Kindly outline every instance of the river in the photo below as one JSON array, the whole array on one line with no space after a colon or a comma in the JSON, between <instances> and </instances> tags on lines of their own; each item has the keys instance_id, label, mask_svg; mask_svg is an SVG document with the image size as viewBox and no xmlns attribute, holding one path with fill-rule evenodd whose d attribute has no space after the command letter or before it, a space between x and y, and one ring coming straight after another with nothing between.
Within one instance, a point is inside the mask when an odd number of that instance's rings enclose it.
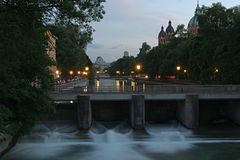
<instances>
[{"instance_id":1,"label":"river","mask_svg":"<svg viewBox=\"0 0 240 160\"><path fill-rule=\"evenodd\" d=\"M144 131L133 131L127 122L98 122L94 121L90 130L84 132L78 130L75 123L71 122L54 122L40 123L36 124L31 133L21 138L15 147L8 153L2 157L2 160L240 160L240 128L236 126L230 129L228 128L221 128L217 130L207 130L194 132L185 128L179 123L175 121L172 121L161 124L155 124L147 123ZM99 82L101 84L105 83Z\"/></svg>"}]
</instances>

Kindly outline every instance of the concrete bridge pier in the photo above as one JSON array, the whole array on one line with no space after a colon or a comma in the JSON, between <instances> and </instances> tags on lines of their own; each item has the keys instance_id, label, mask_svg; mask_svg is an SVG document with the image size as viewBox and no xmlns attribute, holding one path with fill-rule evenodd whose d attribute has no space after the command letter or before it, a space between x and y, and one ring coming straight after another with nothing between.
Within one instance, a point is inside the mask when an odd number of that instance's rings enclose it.
<instances>
[{"instance_id":1,"label":"concrete bridge pier","mask_svg":"<svg viewBox=\"0 0 240 160\"><path fill-rule=\"evenodd\" d=\"M178 120L184 125L188 128L190 129L194 129L199 127L199 99L198 95L186 95L185 100L183 104L183 105L178 106L177 113Z\"/></svg>"},{"instance_id":2,"label":"concrete bridge pier","mask_svg":"<svg viewBox=\"0 0 240 160\"><path fill-rule=\"evenodd\" d=\"M228 104L227 108L227 112L228 118L234 122L235 123L239 125L240 125L240 101L230 101Z\"/></svg>"},{"instance_id":3,"label":"concrete bridge pier","mask_svg":"<svg viewBox=\"0 0 240 160\"><path fill-rule=\"evenodd\" d=\"M92 112L90 100L90 96L77 96L77 118L78 126L80 130L87 130L91 127L92 121Z\"/></svg>"},{"instance_id":4,"label":"concrete bridge pier","mask_svg":"<svg viewBox=\"0 0 240 160\"><path fill-rule=\"evenodd\" d=\"M132 128L135 129L144 129L145 123L145 102L144 95L132 95L131 105L130 112L130 123Z\"/></svg>"}]
</instances>

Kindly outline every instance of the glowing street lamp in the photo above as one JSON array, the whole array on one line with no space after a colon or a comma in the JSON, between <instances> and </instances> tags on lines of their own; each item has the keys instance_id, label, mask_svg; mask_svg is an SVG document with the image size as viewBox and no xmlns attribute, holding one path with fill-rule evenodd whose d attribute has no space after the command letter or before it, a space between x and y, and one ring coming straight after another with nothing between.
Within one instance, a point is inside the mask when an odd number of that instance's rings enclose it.
<instances>
[{"instance_id":1,"label":"glowing street lamp","mask_svg":"<svg viewBox=\"0 0 240 160\"><path fill-rule=\"evenodd\" d=\"M89 67L85 67L85 71L89 71Z\"/></svg>"},{"instance_id":2,"label":"glowing street lamp","mask_svg":"<svg viewBox=\"0 0 240 160\"><path fill-rule=\"evenodd\" d=\"M215 68L215 73L218 73L219 71L219 69L217 68Z\"/></svg>"},{"instance_id":3,"label":"glowing street lamp","mask_svg":"<svg viewBox=\"0 0 240 160\"><path fill-rule=\"evenodd\" d=\"M117 69L116 74L120 75L121 72L118 70Z\"/></svg>"},{"instance_id":4,"label":"glowing street lamp","mask_svg":"<svg viewBox=\"0 0 240 160\"><path fill-rule=\"evenodd\" d=\"M138 64L136 66L137 71L140 71L141 70L141 66L142 65Z\"/></svg>"},{"instance_id":5,"label":"glowing street lamp","mask_svg":"<svg viewBox=\"0 0 240 160\"><path fill-rule=\"evenodd\" d=\"M57 69L55 73L57 74L55 75L57 75L61 74L60 73L59 69L58 71Z\"/></svg>"},{"instance_id":6,"label":"glowing street lamp","mask_svg":"<svg viewBox=\"0 0 240 160\"><path fill-rule=\"evenodd\" d=\"M77 71L77 74L80 75L82 73L79 71Z\"/></svg>"},{"instance_id":7,"label":"glowing street lamp","mask_svg":"<svg viewBox=\"0 0 240 160\"><path fill-rule=\"evenodd\" d=\"M186 73L187 73L187 70L185 68L183 72Z\"/></svg>"},{"instance_id":8,"label":"glowing street lamp","mask_svg":"<svg viewBox=\"0 0 240 160\"><path fill-rule=\"evenodd\" d=\"M70 69L69 74L72 76L73 75L73 71L71 70Z\"/></svg>"},{"instance_id":9,"label":"glowing street lamp","mask_svg":"<svg viewBox=\"0 0 240 160\"><path fill-rule=\"evenodd\" d=\"M176 66L176 70L179 71L181 70L181 66Z\"/></svg>"},{"instance_id":10,"label":"glowing street lamp","mask_svg":"<svg viewBox=\"0 0 240 160\"><path fill-rule=\"evenodd\" d=\"M57 76L58 79L60 76L60 71L58 70L56 70L55 73Z\"/></svg>"}]
</instances>

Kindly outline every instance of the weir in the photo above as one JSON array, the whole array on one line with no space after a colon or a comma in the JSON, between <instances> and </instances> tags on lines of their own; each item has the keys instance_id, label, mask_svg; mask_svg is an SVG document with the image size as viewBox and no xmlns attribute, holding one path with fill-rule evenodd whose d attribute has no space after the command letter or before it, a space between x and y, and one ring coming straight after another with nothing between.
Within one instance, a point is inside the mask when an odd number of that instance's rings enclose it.
<instances>
[{"instance_id":1,"label":"weir","mask_svg":"<svg viewBox=\"0 0 240 160\"><path fill-rule=\"evenodd\" d=\"M219 98L213 99L204 99L203 96L196 94L177 95L175 99L170 96L163 95L163 97L157 99L156 94L153 99L150 99L148 95L139 94L127 95L122 96L114 94L111 99L106 98L110 95L103 94L99 96L90 94L82 95L84 94L77 96L77 100L72 101L76 103L71 104L67 101L61 101L61 103L56 104L56 120L72 120L77 122L80 130L88 130L91 126L93 120L108 122L115 121L127 121L133 129L144 129L145 125L145 122L156 123L162 123L173 120L176 120L183 124L187 128L192 129L196 129L203 126L214 125L222 121L231 121L237 124L240 124L240 99L223 99ZM62 109L66 109L66 114Z\"/></svg>"}]
</instances>

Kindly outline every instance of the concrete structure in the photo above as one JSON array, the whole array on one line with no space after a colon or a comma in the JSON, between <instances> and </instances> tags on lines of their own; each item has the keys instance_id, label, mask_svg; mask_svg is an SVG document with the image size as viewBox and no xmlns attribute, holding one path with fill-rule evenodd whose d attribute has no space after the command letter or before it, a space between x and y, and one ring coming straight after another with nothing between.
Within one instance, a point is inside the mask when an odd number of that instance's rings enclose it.
<instances>
[{"instance_id":1,"label":"concrete structure","mask_svg":"<svg viewBox=\"0 0 240 160\"><path fill-rule=\"evenodd\" d=\"M103 121L128 121L132 128L137 129L144 129L145 122L162 123L173 120L177 120L189 129L194 129L208 125L214 125L222 121L229 121L229 119L236 124L240 124L240 86L207 86L191 85L191 87L187 86L171 86L158 88L151 90L154 92L138 93L120 93L89 93L83 94L78 92L74 93L67 92L52 94L51 96L56 100L57 110L61 109L60 119L71 120L76 120L74 117L78 116L77 121L80 129L85 130L91 127L92 120ZM76 102L73 106L65 107L66 111L64 116L63 107L64 106L71 102L69 101ZM77 104L77 116L75 109ZM72 108L72 112L68 111ZM71 116L68 114L74 114Z\"/></svg>"},{"instance_id":2,"label":"concrete structure","mask_svg":"<svg viewBox=\"0 0 240 160\"><path fill-rule=\"evenodd\" d=\"M130 117L131 115L131 124L132 128L137 129L144 129L145 121L145 104L144 95L132 95L131 106Z\"/></svg>"},{"instance_id":3,"label":"concrete structure","mask_svg":"<svg viewBox=\"0 0 240 160\"><path fill-rule=\"evenodd\" d=\"M78 96L77 99L77 116L78 126L80 130L86 130L90 128L92 123L92 112L90 100L90 96Z\"/></svg>"},{"instance_id":4,"label":"concrete structure","mask_svg":"<svg viewBox=\"0 0 240 160\"><path fill-rule=\"evenodd\" d=\"M177 116L178 120L188 128L194 129L199 127L199 104L198 95L186 95L184 105L180 105L178 108L177 112Z\"/></svg>"}]
</instances>

